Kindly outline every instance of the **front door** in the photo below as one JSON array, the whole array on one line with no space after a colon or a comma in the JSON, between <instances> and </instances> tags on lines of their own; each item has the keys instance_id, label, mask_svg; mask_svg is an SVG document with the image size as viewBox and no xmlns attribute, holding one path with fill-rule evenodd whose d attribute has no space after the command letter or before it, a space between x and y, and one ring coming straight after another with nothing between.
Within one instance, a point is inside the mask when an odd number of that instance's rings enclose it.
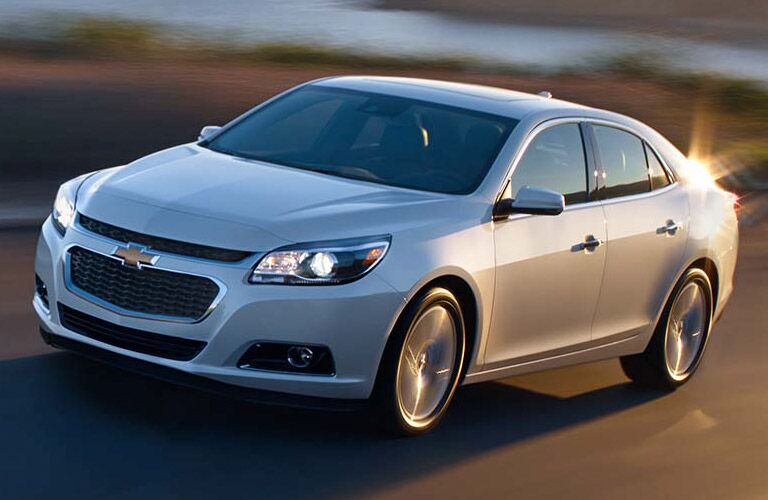
<instances>
[{"instance_id":1,"label":"front door","mask_svg":"<svg viewBox=\"0 0 768 500\"><path fill-rule=\"evenodd\" d=\"M516 215L495 224L496 282L491 329L485 360L488 369L548 353L578 349L578 345L590 342L592 322L600 290L605 257L606 230L602 205L592 199L588 172L593 170L592 163L587 161L580 123L561 123L538 130L514 170L504 196L512 197L524 185L555 190L563 194L566 202L565 212L557 216L537 215Z\"/></svg>"}]
</instances>

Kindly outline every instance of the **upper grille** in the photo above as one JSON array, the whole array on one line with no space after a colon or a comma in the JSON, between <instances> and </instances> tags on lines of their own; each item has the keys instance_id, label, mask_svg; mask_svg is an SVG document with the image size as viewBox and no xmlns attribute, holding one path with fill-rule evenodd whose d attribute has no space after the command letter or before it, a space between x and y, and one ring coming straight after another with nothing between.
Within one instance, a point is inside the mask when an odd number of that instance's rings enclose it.
<instances>
[{"instance_id":1,"label":"upper grille","mask_svg":"<svg viewBox=\"0 0 768 500\"><path fill-rule=\"evenodd\" d=\"M209 278L144 267L140 269L125 266L119 260L79 247L74 247L69 250L71 283L80 290L125 310L151 315L176 317L191 320L198 320L204 316L220 291L219 286Z\"/></svg>"},{"instance_id":2,"label":"upper grille","mask_svg":"<svg viewBox=\"0 0 768 500\"><path fill-rule=\"evenodd\" d=\"M108 238L125 243L136 243L158 251L204 259L228 262L238 262L252 255L252 252L220 248L179 241L165 238L148 235L117 227L88 217L79 213L79 224L87 230Z\"/></svg>"},{"instance_id":3,"label":"upper grille","mask_svg":"<svg viewBox=\"0 0 768 500\"><path fill-rule=\"evenodd\" d=\"M190 360L197 356L207 344L207 342L147 332L118 325L93 317L63 305L59 303L59 312L61 324L66 328L93 339L118 347L142 353L165 358L184 361Z\"/></svg>"}]
</instances>

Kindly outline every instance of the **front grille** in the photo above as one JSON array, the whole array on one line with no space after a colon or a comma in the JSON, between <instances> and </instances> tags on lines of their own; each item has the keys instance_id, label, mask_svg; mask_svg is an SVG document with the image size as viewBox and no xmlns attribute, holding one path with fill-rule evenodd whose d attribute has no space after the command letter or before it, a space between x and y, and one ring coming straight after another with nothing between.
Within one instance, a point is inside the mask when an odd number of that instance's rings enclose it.
<instances>
[{"instance_id":1,"label":"front grille","mask_svg":"<svg viewBox=\"0 0 768 500\"><path fill-rule=\"evenodd\" d=\"M220 291L219 286L208 278L146 267L140 269L126 266L119 260L79 247L74 247L69 250L69 279L76 288L122 309L150 315L167 316L196 320L204 316Z\"/></svg>"},{"instance_id":2,"label":"front grille","mask_svg":"<svg viewBox=\"0 0 768 500\"><path fill-rule=\"evenodd\" d=\"M125 327L108 322L91 316L61 304L59 304L59 315L62 326L70 330L98 341L125 349L141 353L164 358L183 361L189 361L198 355L207 344L206 342L153 333Z\"/></svg>"},{"instance_id":3,"label":"front grille","mask_svg":"<svg viewBox=\"0 0 768 500\"><path fill-rule=\"evenodd\" d=\"M165 238L148 235L117 227L88 217L80 213L79 218L79 225L89 231L119 242L138 244L159 251L197 258L228 262L238 262L252 255L252 252L220 248L179 241Z\"/></svg>"}]
</instances>

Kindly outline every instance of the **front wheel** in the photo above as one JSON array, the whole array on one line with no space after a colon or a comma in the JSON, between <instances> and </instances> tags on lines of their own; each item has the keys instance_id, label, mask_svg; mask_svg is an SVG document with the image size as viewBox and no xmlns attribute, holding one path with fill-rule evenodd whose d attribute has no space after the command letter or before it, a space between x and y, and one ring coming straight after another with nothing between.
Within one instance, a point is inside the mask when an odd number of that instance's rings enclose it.
<instances>
[{"instance_id":1,"label":"front wheel","mask_svg":"<svg viewBox=\"0 0 768 500\"><path fill-rule=\"evenodd\" d=\"M713 316L713 296L709 278L701 269L691 268L683 275L676 285L665 307L650 343L642 354L621 357L621 365L625 373L630 379L638 384L671 390L688 381L698 367L704 352L708 339Z\"/></svg>"},{"instance_id":2,"label":"front wheel","mask_svg":"<svg viewBox=\"0 0 768 500\"><path fill-rule=\"evenodd\" d=\"M463 368L465 347L465 331L461 306L453 294L447 289L436 287L422 294L409 305L394 330L385 351L374 394L374 402L382 423L386 429L400 435L420 435L435 427L444 414L455 392Z\"/></svg>"}]
</instances>

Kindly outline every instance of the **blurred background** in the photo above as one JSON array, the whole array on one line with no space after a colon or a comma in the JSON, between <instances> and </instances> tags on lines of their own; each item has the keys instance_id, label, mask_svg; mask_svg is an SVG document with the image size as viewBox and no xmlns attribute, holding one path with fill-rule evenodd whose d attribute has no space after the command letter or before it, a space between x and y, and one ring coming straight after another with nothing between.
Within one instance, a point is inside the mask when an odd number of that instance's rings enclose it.
<instances>
[{"instance_id":1,"label":"blurred background","mask_svg":"<svg viewBox=\"0 0 768 500\"><path fill-rule=\"evenodd\" d=\"M279 91L305 80L332 74L355 73L394 74L473 82L535 92L546 89L558 97L629 114L657 128L685 152L706 159L727 189L743 191L768 188L768 3L762 0L731 0L725 9L719 0L621 0L609 2L598 0L485 0L237 0L224 3L201 0L3 0L0 4L0 100L5 121L0 139L2 174L0 225L43 218L57 183L76 174L124 163L158 149L194 139L202 124L221 124Z\"/></svg>"},{"instance_id":2,"label":"blurred background","mask_svg":"<svg viewBox=\"0 0 768 500\"><path fill-rule=\"evenodd\" d=\"M288 475L293 496L465 496L470 485L474 496L616 496L695 494L701 497L746 498L768 497L768 425L766 348L768 253L768 3L764 0L483 0L132 0L0 0L0 244L5 260L0 279L0 436L8 451L0 461L0 477L14 498L45 497L54 483L66 497L102 496L242 494L251 478L270 479L257 492L283 494ZM407 443L379 442L351 418L260 409L176 388L53 353L39 341L31 307L33 254L37 228L47 214L59 183L78 174L126 163L158 149L194 140L203 125L224 123L276 93L309 79L338 74L387 74L470 82L532 92L550 90L556 97L627 114L653 126L708 169L717 182L740 196L741 253L735 296L718 329L742 334L716 337L699 379L671 399L630 390L614 361L465 388L443 427L427 438ZM343 478L327 464L348 464ZM103 462L105 446L117 455Z\"/></svg>"}]
</instances>

